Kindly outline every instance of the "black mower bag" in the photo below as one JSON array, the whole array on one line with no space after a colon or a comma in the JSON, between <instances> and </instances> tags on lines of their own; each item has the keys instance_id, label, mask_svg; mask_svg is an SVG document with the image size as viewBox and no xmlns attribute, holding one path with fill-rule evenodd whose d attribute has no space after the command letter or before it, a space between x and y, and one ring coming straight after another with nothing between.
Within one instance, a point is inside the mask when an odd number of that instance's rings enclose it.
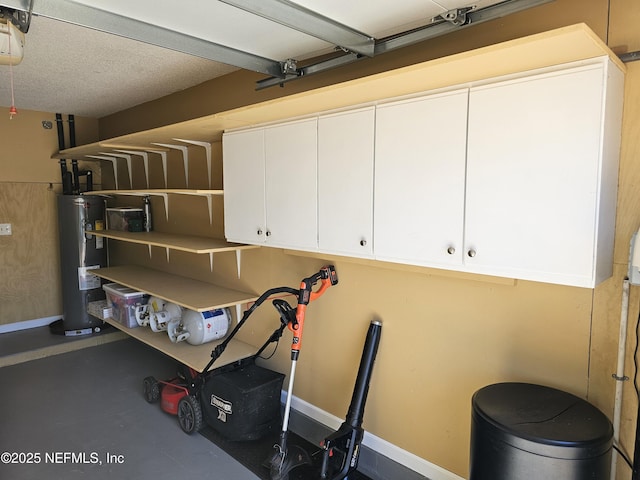
<instances>
[{"instance_id":1,"label":"black mower bag","mask_svg":"<svg viewBox=\"0 0 640 480\"><path fill-rule=\"evenodd\" d=\"M206 423L231 441L246 441L259 439L270 433L279 431L281 421L281 404L280 399L283 382L285 375L259 366L254 363L250 363L222 373L208 375L201 391L201 403Z\"/></svg>"}]
</instances>

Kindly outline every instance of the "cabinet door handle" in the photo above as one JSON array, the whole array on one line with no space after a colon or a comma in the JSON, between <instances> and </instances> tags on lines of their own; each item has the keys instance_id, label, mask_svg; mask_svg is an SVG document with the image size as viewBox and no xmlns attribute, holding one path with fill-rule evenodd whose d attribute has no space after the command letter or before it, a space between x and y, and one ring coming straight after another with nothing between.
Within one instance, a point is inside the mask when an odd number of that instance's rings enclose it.
<instances>
[{"instance_id":1,"label":"cabinet door handle","mask_svg":"<svg viewBox=\"0 0 640 480\"><path fill-rule=\"evenodd\" d=\"M454 247L453 246L449 246L451 247L448 247L447 252L448 254L453 255L455 252L456 251Z\"/></svg>"},{"instance_id":2,"label":"cabinet door handle","mask_svg":"<svg viewBox=\"0 0 640 480\"><path fill-rule=\"evenodd\" d=\"M267 238L269 236L271 236L271 234L270 230L267 230L266 233Z\"/></svg>"},{"instance_id":3,"label":"cabinet door handle","mask_svg":"<svg viewBox=\"0 0 640 480\"><path fill-rule=\"evenodd\" d=\"M363 245L363 247L367 245L367 241L365 239L361 239L363 240L359 240L361 241L359 242L362 247Z\"/></svg>"},{"instance_id":4,"label":"cabinet door handle","mask_svg":"<svg viewBox=\"0 0 640 480\"><path fill-rule=\"evenodd\" d=\"M468 256L472 258L476 256L476 252L477 253L475 249L470 249L467 254L468 254Z\"/></svg>"},{"instance_id":5,"label":"cabinet door handle","mask_svg":"<svg viewBox=\"0 0 640 480\"><path fill-rule=\"evenodd\" d=\"M262 229L259 228L257 231L257 235L262 235L263 233Z\"/></svg>"}]
</instances>

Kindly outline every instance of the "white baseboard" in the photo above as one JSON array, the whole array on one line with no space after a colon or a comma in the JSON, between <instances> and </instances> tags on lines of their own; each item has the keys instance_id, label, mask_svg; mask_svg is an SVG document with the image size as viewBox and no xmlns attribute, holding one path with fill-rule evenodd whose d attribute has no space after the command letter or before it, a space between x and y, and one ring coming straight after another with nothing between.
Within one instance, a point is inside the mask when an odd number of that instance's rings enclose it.
<instances>
[{"instance_id":1,"label":"white baseboard","mask_svg":"<svg viewBox=\"0 0 640 480\"><path fill-rule=\"evenodd\" d=\"M13 323L8 324L0 325L0 334L41 327L46 326L53 322L62 318L62 315L55 316L42 318L24 321Z\"/></svg>"},{"instance_id":2,"label":"white baseboard","mask_svg":"<svg viewBox=\"0 0 640 480\"><path fill-rule=\"evenodd\" d=\"M465 479L437 465L431 463L383 439L365 431L363 445L376 452L402 465L431 480L465 480ZM298 412L326 426L331 430L337 430L343 422L343 420L293 395L291 404L292 408ZM282 402L285 403L286 399L286 392L282 390Z\"/></svg>"}]
</instances>

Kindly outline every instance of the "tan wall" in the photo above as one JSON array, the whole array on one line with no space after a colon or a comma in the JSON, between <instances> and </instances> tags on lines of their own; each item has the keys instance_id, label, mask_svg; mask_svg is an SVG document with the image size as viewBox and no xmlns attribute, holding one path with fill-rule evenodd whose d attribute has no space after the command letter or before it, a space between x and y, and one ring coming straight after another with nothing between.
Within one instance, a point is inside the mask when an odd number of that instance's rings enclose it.
<instances>
[{"instance_id":1,"label":"tan wall","mask_svg":"<svg viewBox=\"0 0 640 480\"><path fill-rule=\"evenodd\" d=\"M259 291L282 284L293 285L327 261L335 262L341 282L310 308L294 394L341 418L346 412L366 328L373 315L384 321L382 341L365 416L365 428L384 439L460 475L467 476L471 394L481 386L498 381L531 381L559 387L589 399L611 417L615 384L610 375L615 371L622 280L626 273L629 238L640 223L638 186L640 147L640 101L640 64L630 64L628 72L618 209L614 276L594 290L455 274L337 258L318 258L265 248L244 253L242 279L235 279L235 261L231 253L217 256L211 273L207 258L200 259L186 254L173 256L170 265L158 251L151 260L145 260L146 250L116 246L118 260L144 262L206 280ZM101 120L100 133L103 138L183 120L306 89L583 21L618 51L640 50L637 32L640 8L634 0L557 0L549 4L353 66L261 92L253 92L256 75L240 72ZM633 450L636 400L630 382L625 385L622 439L626 449ZM242 334L258 345L273 325L275 313L264 307ZM288 371L288 347L284 341L274 360L275 369ZM635 328L639 293L634 286L631 297L630 332ZM621 461L618 470L620 479L630 478L629 470ZM627 372L632 372L632 338L629 340ZM193 224L204 220L192 217Z\"/></svg>"},{"instance_id":2,"label":"tan wall","mask_svg":"<svg viewBox=\"0 0 640 480\"><path fill-rule=\"evenodd\" d=\"M54 113L19 110L19 114L10 121L8 113L0 116L0 223L12 223L12 236L0 236L0 325L62 315L59 263L56 195L62 191L59 163L49 157L58 150L58 140ZM76 137L78 144L97 140L98 121L76 117ZM42 127L42 120L53 122L53 129L47 130ZM96 183L100 181L100 174L96 171ZM96 170L95 165L80 168L92 168Z\"/></svg>"}]
</instances>

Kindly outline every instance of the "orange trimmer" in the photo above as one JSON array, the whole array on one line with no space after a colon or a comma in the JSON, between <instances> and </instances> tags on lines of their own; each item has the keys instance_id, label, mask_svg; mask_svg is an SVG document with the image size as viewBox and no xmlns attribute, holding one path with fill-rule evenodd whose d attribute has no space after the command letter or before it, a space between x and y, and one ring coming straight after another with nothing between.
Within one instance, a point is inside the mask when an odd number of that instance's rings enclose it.
<instances>
[{"instance_id":1,"label":"orange trimmer","mask_svg":"<svg viewBox=\"0 0 640 480\"><path fill-rule=\"evenodd\" d=\"M275 452L269 461L271 480L286 480L290 471L297 466L311 462L309 455L305 450L295 445L287 446L288 428L296 366L300 353L304 323L307 305L324 294L329 287L338 284L337 270L331 265L323 267L315 274L302 280L298 294L298 305L294 311L283 299L274 300L274 304L280 313L282 321L287 323L293 335L291 350L291 365L286 402L284 412L282 428L278 444L274 445ZM312 291L318 282L322 283L317 291Z\"/></svg>"}]
</instances>

